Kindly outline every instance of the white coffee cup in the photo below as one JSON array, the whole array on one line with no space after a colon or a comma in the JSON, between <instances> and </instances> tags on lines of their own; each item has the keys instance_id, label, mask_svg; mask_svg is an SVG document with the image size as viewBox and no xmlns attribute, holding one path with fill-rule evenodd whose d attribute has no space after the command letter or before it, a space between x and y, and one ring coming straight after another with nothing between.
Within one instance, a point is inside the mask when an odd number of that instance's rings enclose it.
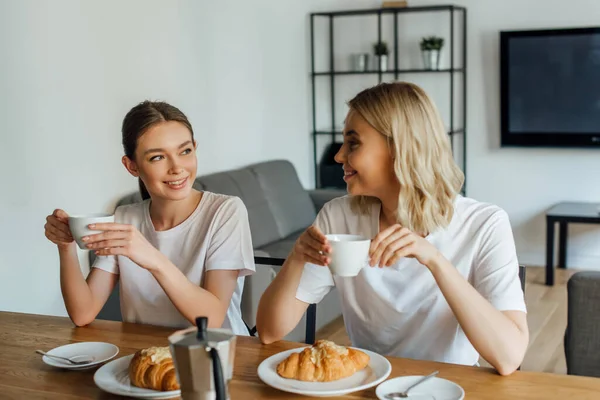
<instances>
[{"instance_id":1,"label":"white coffee cup","mask_svg":"<svg viewBox=\"0 0 600 400\"><path fill-rule=\"evenodd\" d=\"M88 229L88 225L98 223L105 223L114 222L114 215L103 213L94 213L96 214L76 215L69 216L69 225L71 233L80 248L86 250L90 250L86 247L86 243L80 240L85 236L101 233L102 231Z\"/></svg>"},{"instance_id":2,"label":"white coffee cup","mask_svg":"<svg viewBox=\"0 0 600 400\"><path fill-rule=\"evenodd\" d=\"M369 251L371 240L361 235L337 234L330 234L326 236L332 249L330 256L331 261L328 266L333 275L345 277L352 277L358 275L361 269L368 264Z\"/></svg>"}]
</instances>

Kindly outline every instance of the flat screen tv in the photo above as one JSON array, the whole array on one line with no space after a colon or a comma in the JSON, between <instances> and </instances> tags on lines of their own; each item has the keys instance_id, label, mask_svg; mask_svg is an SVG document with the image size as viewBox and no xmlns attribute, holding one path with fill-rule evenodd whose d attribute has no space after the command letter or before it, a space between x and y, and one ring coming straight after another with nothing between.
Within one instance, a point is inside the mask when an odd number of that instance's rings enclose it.
<instances>
[{"instance_id":1,"label":"flat screen tv","mask_svg":"<svg viewBox=\"0 0 600 400\"><path fill-rule=\"evenodd\" d=\"M501 97L501 146L587 147L600 147L600 28L577 28L575 29L560 29L517 31L500 31Z\"/></svg>"}]
</instances>

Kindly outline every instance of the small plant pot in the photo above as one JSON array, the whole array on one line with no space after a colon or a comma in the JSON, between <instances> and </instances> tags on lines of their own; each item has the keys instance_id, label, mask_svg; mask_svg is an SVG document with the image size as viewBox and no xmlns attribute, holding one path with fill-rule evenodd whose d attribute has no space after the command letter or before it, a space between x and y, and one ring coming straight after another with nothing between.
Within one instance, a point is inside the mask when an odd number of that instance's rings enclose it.
<instances>
[{"instance_id":1,"label":"small plant pot","mask_svg":"<svg viewBox=\"0 0 600 400\"><path fill-rule=\"evenodd\" d=\"M388 55L376 55L375 58L377 65L376 63L375 69L384 72L388 71Z\"/></svg>"},{"instance_id":2,"label":"small plant pot","mask_svg":"<svg viewBox=\"0 0 600 400\"><path fill-rule=\"evenodd\" d=\"M362 54L354 54L352 57L353 70L359 72L367 71L368 70L369 62L369 54L365 53L360 53Z\"/></svg>"},{"instance_id":3,"label":"small plant pot","mask_svg":"<svg viewBox=\"0 0 600 400\"><path fill-rule=\"evenodd\" d=\"M440 54L442 50L422 50L422 56L425 70L439 70Z\"/></svg>"}]
</instances>

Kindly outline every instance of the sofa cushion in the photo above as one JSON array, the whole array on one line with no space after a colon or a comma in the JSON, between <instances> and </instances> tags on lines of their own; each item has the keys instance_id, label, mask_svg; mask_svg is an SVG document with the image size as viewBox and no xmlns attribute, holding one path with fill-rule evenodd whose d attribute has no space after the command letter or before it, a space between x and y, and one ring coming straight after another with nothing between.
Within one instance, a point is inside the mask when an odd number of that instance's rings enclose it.
<instances>
[{"instance_id":1,"label":"sofa cushion","mask_svg":"<svg viewBox=\"0 0 600 400\"><path fill-rule=\"evenodd\" d=\"M308 193L303 187L299 179L294 167L289 161L281 160L276 160L257 164L247 167L254 172L268 202L278 228L280 238L284 238L293 233L305 229L313 223L316 217L316 213L314 205Z\"/></svg>"},{"instance_id":2,"label":"sofa cushion","mask_svg":"<svg viewBox=\"0 0 600 400\"><path fill-rule=\"evenodd\" d=\"M235 196L239 197L244 203L248 211L249 221L252 237L253 247L256 248L278 240L283 237L279 232L274 215L271 209L265 193L262 189L254 174L250 169L245 168L243 169L233 170L202 176L196 179L202 184L204 189L211 192Z\"/></svg>"},{"instance_id":3,"label":"sofa cushion","mask_svg":"<svg viewBox=\"0 0 600 400\"><path fill-rule=\"evenodd\" d=\"M600 271L582 271L574 274L567 283L568 303L567 327L564 342L567 371L568 375L575 375L595 377L600 377Z\"/></svg>"},{"instance_id":4,"label":"sofa cushion","mask_svg":"<svg viewBox=\"0 0 600 400\"><path fill-rule=\"evenodd\" d=\"M261 247L259 250L268 253L268 257L277 258L287 258L295 243L297 239L305 230L301 230L293 233L285 238Z\"/></svg>"}]
</instances>

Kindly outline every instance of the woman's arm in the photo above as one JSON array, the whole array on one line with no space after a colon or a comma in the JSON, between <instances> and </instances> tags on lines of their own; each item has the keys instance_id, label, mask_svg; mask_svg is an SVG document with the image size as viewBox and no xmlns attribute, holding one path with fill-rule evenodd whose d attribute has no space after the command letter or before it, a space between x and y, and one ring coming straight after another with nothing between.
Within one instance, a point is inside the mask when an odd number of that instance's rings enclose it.
<instances>
[{"instance_id":1,"label":"woman's arm","mask_svg":"<svg viewBox=\"0 0 600 400\"><path fill-rule=\"evenodd\" d=\"M191 282L167 257L150 244L136 228L130 225L108 223L104 224L97 224L96 228L107 232L91 236L85 241L89 243L88 247L101 249L95 252L99 255L120 255L127 256L134 262L151 273L181 314L194 325L197 316L207 316L211 328L221 328L235 288L240 271L236 269L228 270L210 270L206 272L204 284L205 288L200 287L196 284Z\"/></svg>"},{"instance_id":2,"label":"woman's arm","mask_svg":"<svg viewBox=\"0 0 600 400\"><path fill-rule=\"evenodd\" d=\"M197 316L204 316L208 317L209 328L220 328L224 322L231 299L236 287L240 270L215 270L207 271L205 275L204 288L200 287L188 280L186 276L173 264L164 255L156 267L150 271L180 313L194 325Z\"/></svg>"},{"instance_id":3,"label":"woman's arm","mask_svg":"<svg viewBox=\"0 0 600 400\"><path fill-rule=\"evenodd\" d=\"M450 262L443 257L437 257L428 266L440 289L466 335L474 347L483 358L496 368L501 375L508 375L514 372L522 363L529 341L529 334L525 312L520 311L498 311L464 278Z\"/></svg>"},{"instance_id":4,"label":"woman's arm","mask_svg":"<svg viewBox=\"0 0 600 400\"><path fill-rule=\"evenodd\" d=\"M307 262L321 267L314 267L319 269L331 261L327 255L331 250L326 238L317 226L311 226L298 238L291 252L280 271L261 297L257 314L257 331L262 342L268 344L280 340L296 327L302 316L308 307L309 302L300 300L296 297ZM309 269L307 282L311 289L317 289L324 296L333 283L323 279L322 272L329 273L326 269L314 271ZM308 294L311 302L319 302L313 294Z\"/></svg>"},{"instance_id":5,"label":"woman's arm","mask_svg":"<svg viewBox=\"0 0 600 400\"><path fill-rule=\"evenodd\" d=\"M163 254L148 241L136 227L128 224L108 223L90 225L91 229L99 230L104 232L83 238L89 249L96 249L97 255L123 255L152 274L179 312L194 325L197 316L208 316L209 327L214 328L222 326L241 271L246 270L254 270L248 220L245 208L240 199L233 199L222 204L210 222L212 234L209 238L204 238L207 242L206 258L202 260L203 265L195 266L206 270L202 288L192 282Z\"/></svg>"},{"instance_id":6,"label":"woman's arm","mask_svg":"<svg viewBox=\"0 0 600 400\"><path fill-rule=\"evenodd\" d=\"M78 326L83 326L92 322L96 317L106 302L118 280L119 276L93 267L86 280L81 270L77 255L77 251L74 243L66 247L59 247L60 267L60 277L61 291L68 314L73 323Z\"/></svg>"},{"instance_id":7,"label":"woman's arm","mask_svg":"<svg viewBox=\"0 0 600 400\"><path fill-rule=\"evenodd\" d=\"M70 231L68 223L68 214L59 208L46 218L45 234L48 239L58 246L60 265L60 279L61 291L67 312L72 321L78 326L86 325L93 321L108 298L118 280L118 275L104 271L93 269L85 280L78 259L76 245Z\"/></svg>"},{"instance_id":8,"label":"woman's arm","mask_svg":"<svg viewBox=\"0 0 600 400\"><path fill-rule=\"evenodd\" d=\"M302 275L304 266L304 262L288 257L280 271L262 295L258 307L256 323L257 330L259 337L264 344L269 344L282 339L295 328L298 323L307 309L309 304L297 299L296 294Z\"/></svg>"},{"instance_id":9,"label":"woman's arm","mask_svg":"<svg viewBox=\"0 0 600 400\"><path fill-rule=\"evenodd\" d=\"M207 316L211 328L221 328L236 285L240 270L210 270L206 272L204 285L205 289L192 282L164 255L150 244L136 228L130 225L114 224L97 224L98 229L107 231L107 233L97 234L98 238L89 237L90 248L99 248L97 255L123 255L128 257L134 262L151 273L181 314L194 325L197 316ZM114 239L106 240L107 235Z\"/></svg>"},{"instance_id":10,"label":"woman's arm","mask_svg":"<svg viewBox=\"0 0 600 400\"><path fill-rule=\"evenodd\" d=\"M503 299L502 307L511 307L516 304L511 297L517 293L513 279L518 279L517 272L513 267L517 268L516 252L508 218L505 214L499 214L482 229L486 229L482 236L482 243L475 264L475 287L471 285L445 257L428 241L422 237L399 225L392 226L383 231L371 242L371 265L390 266L403 256L415 258L430 270L440 289L466 335L479 354L503 375L508 375L515 371L522 362L528 345L529 337L526 315L523 311L500 311L487 299ZM523 296L519 286L518 293Z\"/></svg>"}]
</instances>

